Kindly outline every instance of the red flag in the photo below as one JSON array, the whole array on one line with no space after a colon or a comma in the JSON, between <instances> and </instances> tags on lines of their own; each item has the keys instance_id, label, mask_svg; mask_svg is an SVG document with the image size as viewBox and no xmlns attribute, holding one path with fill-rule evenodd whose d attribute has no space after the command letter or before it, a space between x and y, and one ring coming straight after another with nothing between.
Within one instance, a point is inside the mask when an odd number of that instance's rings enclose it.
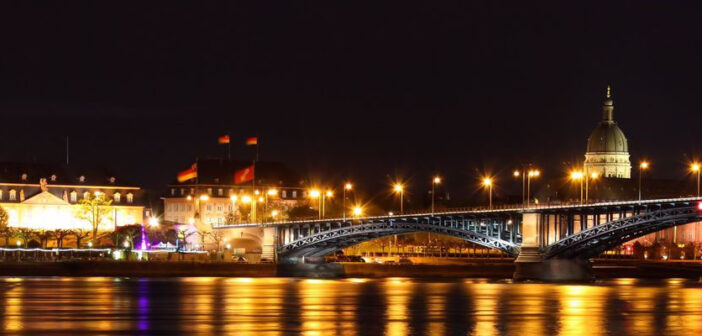
<instances>
[{"instance_id":1,"label":"red flag","mask_svg":"<svg viewBox=\"0 0 702 336\"><path fill-rule=\"evenodd\" d=\"M197 164L195 163L190 168L179 173L177 177L178 182L182 183L183 182L196 178L197 178Z\"/></svg>"},{"instance_id":2,"label":"red flag","mask_svg":"<svg viewBox=\"0 0 702 336\"><path fill-rule=\"evenodd\" d=\"M220 136L218 139L218 143L221 144L228 144L230 143L230 139L229 135L223 135L225 136Z\"/></svg>"},{"instance_id":3,"label":"red flag","mask_svg":"<svg viewBox=\"0 0 702 336\"><path fill-rule=\"evenodd\" d=\"M246 145L257 145L257 137L250 137L246 139Z\"/></svg>"},{"instance_id":4,"label":"red flag","mask_svg":"<svg viewBox=\"0 0 702 336\"><path fill-rule=\"evenodd\" d=\"M253 164L243 169L236 171L234 175L234 184L241 184L247 182L252 181L254 177L254 170L255 166Z\"/></svg>"}]
</instances>

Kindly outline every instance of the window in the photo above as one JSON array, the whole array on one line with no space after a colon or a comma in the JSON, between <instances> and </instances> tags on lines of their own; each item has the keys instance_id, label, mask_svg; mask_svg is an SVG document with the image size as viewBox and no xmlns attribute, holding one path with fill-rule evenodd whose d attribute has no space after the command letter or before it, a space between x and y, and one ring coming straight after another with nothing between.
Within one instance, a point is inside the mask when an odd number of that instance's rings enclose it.
<instances>
[{"instance_id":1,"label":"window","mask_svg":"<svg viewBox=\"0 0 702 336\"><path fill-rule=\"evenodd\" d=\"M0 200L2 200L3 192L4 191L0 190Z\"/></svg>"},{"instance_id":2,"label":"window","mask_svg":"<svg viewBox=\"0 0 702 336\"><path fill-rule=\"evenodd\" d=\"M207 188L207 193L210 195L212 195L212 188Z\"/></svg>"},{"instance_id":3,"label":"window","mask_svg":"<svg viewBox=\"0 0 702 336\"><path fill-rule=\"evenodd\" d=\"M208 204L206 208L208 212L209 211L212 211L212 205L210 204Z\"/></svg>"},{"instance_id":4,"label":"window","mask_svg":"<svg viewBox=\"0 0 702 336\"><path fill-rule=\"evenodd\" d=\"M21 176L21 180L23 181L27 181L28 175L25 173L24 172Z\"/></svg>"},{"instance_id":5,"label":"window","mask_svg":"<svg viewBox=\"0 0 702 336\"><path fill-rule=\"evenodd\" d=\"M190 188L190 194L193 195L195 194L195 192L194 188Z\"/></svg>"},{"instance_id":6,"label":"window","mask_svg":"<svg viewBox=\"0 0 702 336\"><path fill-rule=\"evenodd\" d=\"M192 206L193 205L189 204L187 206L187 211L192 211Z\"/></svg>"},{"instance_id":7,"label":"window","mask_svg":"<svg viewBox=\"0 0 702 336\"><path fill-rule=\"evenodd\" d=\"M12 188L9 192L9 200L11 201L15 201L16 199L16 191L13 189Z\"/></svg>"},{"instance_id":8,"label":"window","mask_svg":"<svg viewBox=\"0 0 702 336\"><path fill-rule=\"evenodd\" d=\"M133 203L133 194L131 193L129 193L125 196L127 196L127 203Z\"/></svg>"},{"instance_id":9,"label":"window","mask_svg":"<svg viewBox=\"0 0 702 336\"><path fill-rule=\"evenodd\" d=\"M53 174L54 175L51 175L50 179L53 183L54 182L57 180L57 175Z\"/></svg>"},{"instance_id":10,"label":"window","mask_svg":"<svg viewBox=\"0 0 702 336\"><path fill-rule=\"evenodd\" d=\"M223 208L221 204L219 205L217 205L217 211L221 211L219 212L223 211Z\"/></svg>"},{"instance_id":11,"label":"window","mask_svg":"<svg viewBox=\"0 0 702 336\"><path fill-rule=\"evenodd\" d=\"M223 189L221 188L219 189L218 190L218 194L219 196L223 196Z\"/></svg>"},{"instance_id":12,"label":"window","mask_svg":"<svg viewBox=\"0 0 702 336\"><path fill-rule=\"evenodd\" d=\"M113 198L115 203L119 203L121 199L121 194L119 192L115 192L117 193L114 193Z\"/></svg>"},{"instance_id":13,"label":"window","mask_svg":"<svg viewBox=\"0 0 702 336\"><path fill-rule=\"evenodd\" d=\"M174 196L175 194L175 188L171 188L171 195Z\"/></svg>"},{"instance_id":14,"label":"window","mask_svg":"<svg viewBox=\"0 0 702 336\"><path fill-rule=\"evenodd\" d=\"M185 190L186 189L182 188L180 190L180 194L182 197L185 193Z\"/></svg>"},{"instance_id":15,"label":"window","mask_svg":"<svg viewBox=\"0 0 702 336\"><path fill-rule=\"evenodd\" d=\"M76 191L72 191L70 194L70 201L75 203L76 201L77 203L77 193Z\"/></svg>"},{"instance_id":16,"label":"window","mask_svg":"<svg viewBox=\"0 0 702 336\"><path fill-rule=\"evenodd\" d=\"M292 192L292 198L297 198L297 192L298 191L294 190Z\"/></svg>"},{"instance_id":17,"label":"window","mask_svg":"<svg viewBox=\"0 0 702 336\"><path fill-rule=\"evenodd\" d=\"M286 190L282 190L281 193L281 198L287 198L287 192Z\"/></svg>"},{"instance_id":18,"label":"window","mask_svg":"<svg viewBox=\"0 0 702 336\"><path fill-rule=\"evenodd\" d=\"M233 211L233 206L231 205L228 206L228 211L231 212ZM0 195L1 197L1 192Z\"/></svg>"},{"instance_id":19,"label":"window","mask_svg":"<svg viewBox=\"0 0 702 336\"><path fill-rule=\"evenodd\" d=\"M110 183L113 184L116 182L116 178L114 177L110 177L109 180Z\"/></svg>"},{"instance_id":20,"label":"window","mask_svg":"<svg viewBox=\"0 0 702 336\"><path fill-rule=\"evenodd\" d=\"M90 193L87 191L83 193L83 199L89 199L90 197Z\"/></svg>"},{"instance_id":21,"label":"window","mask_svg":"<svg viewBox=\"0 0 702 336\"><path fill-rule=\"evenodd\" d=\"M85 176L81 175L79 178L79 182L81 182L81 183L85 182Z\"/></svg>"}]
</instances>

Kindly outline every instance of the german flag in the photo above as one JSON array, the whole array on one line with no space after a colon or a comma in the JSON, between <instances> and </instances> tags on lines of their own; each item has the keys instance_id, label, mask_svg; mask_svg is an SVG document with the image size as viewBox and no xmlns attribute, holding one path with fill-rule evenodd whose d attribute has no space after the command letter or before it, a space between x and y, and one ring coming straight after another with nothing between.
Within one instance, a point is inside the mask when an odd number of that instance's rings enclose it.
<instances>
[{"instance_id":1,"label":"german flag","mask_svg":"<svg viewBox=\"0 0 702 336\"><path fill-rule=\"evenodd\" d=\"M257 145L257 137L250 137L246 139L246 145Z\"/></svg>"},{"instance_id":2,"label":"german flag","mask_svg":"<svg viewBox=\"0 0 702 336\"><path fill-rule=\"evenodd\" d=\"M229 144L230 142L230 136L228 135L223 135L218 138L218 143L221 144Z\"/></svg>"},{"instance_id":3,"label":"german flag","mask_svg":"<svg viewBox=\"0 0 702 336\"><path fill-rule=\"evenodd\" d=\"M234 175L234 184L240 184L248 182L248 181L252 181L254 177L254 173L255 165L251 165L241 170L237 170Z\"/></svg>"},{"instance_id":4,"label":"german flag","mask_svg":"<svg viewBox=\"0 0 702 336\"><path fill-rule=\"evenodd\" d=\"M188 169L180 172L177 177L178 182L180 183L193 179L197 178L197 164L195 163Z\"/></svg>"}]
</instances>

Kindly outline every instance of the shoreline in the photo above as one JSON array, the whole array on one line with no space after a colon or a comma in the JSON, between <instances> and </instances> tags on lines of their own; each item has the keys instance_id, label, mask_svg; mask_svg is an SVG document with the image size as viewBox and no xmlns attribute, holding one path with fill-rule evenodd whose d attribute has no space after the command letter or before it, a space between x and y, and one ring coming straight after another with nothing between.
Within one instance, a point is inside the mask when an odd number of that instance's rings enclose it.
<instances>
[{"instance_id":1,"label":"shoreline","mask_svg":"<svg viewBox=\"0 0 702 336\"><path fill-rule=\"evenodd\" d=\"M389 278L394 277L417 278L511 278L515 268L513 262L473 262L457 265L431 265L427 264L399 265L365 264L361 263L333 264L246 264L224 263L176 262L72 261L64 262L0 263L0 276L6 277L21 276L34 276L91 277L95 276L118 277L141 277L145 278L168 277L296 277L319 278ZM625 278L654 279L677 278L698 279L702 278L702 263L666 262L640 262L616 260L598 260L593 265L593 272L596 279Z\"/></svg>"}]
</instances>

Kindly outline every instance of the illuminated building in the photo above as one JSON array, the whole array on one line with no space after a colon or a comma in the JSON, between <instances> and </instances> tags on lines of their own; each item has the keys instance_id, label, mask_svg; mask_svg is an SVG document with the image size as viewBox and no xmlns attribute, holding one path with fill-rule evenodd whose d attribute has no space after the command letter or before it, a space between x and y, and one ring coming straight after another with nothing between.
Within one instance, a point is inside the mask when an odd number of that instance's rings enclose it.
<instances>
[{"instance_id":1,"label":"illuminated building","mask_svg":"<svg viewBox=\"0 0 702 336\"><path fill-rule=\"evenodd\" d=\"M587 141L587 151L585 155L585 170L586 174L597 173L599 176L609 178L631 178L631 168L630 157L628 149L628 142L624 134L618 126L613 117L613 101L610 88L608 86L606 97L602 107L602 119L593 131Z\"/></svg>"},{"instance_id":2,"label":"illuminated building","mask_svg":"<svg viewBox=\"0 0 702 336\"><path fill-rule=\"evenodd\" d=\"M80 229L93 230L90 223L77 217L78 202L86 198L93 198L97 194L112 200L111 213L108 214L99 227L99 231L111 231L119 226L142 223L144 217L143 190L139 187L123 185L114 175L102 171L77 169L71 166L11 163L0 163L0 205L9 215L9 226L42 230L66 229L67 230Z\"/></svg>"},{"instance_id":3,"label":"illuminated building","mask_svg":"<svg viewBox=\"0 0 702 336\"><path fill-rule=\"evenodd\" d=\"M164 204L164 220L176 224L189 224L197 222L210 226L214 226L249 220L251 216L251 206L255 203L258 219L269 219L272 210L276 210L276 214L284 214L293 207L308 203L306 183L299 175L280 163L270 162L257 162L255 168L255 183L234 184L234 172L249 166L251 162L216 159L200 159L197 163L198 170L196 178L181 183L175 182L167 186L167 191L163 198ZM204 195L205 200L200 198Z\"/></svg>"}]
</instances>

